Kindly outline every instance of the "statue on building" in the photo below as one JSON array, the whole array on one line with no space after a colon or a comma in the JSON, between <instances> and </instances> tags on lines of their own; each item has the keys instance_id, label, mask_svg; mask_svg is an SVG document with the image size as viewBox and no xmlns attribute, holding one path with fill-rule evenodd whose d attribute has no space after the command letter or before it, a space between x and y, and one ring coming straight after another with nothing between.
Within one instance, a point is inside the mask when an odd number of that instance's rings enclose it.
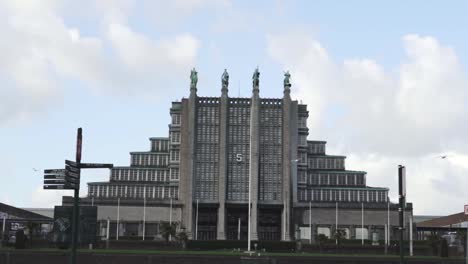
<instances>
[{"instance_id":1,"label":"statue on building","mask_svg":"<svg viewBox=\"0 0 468 264\"><path fill-rule=\"evenodd\" d=\"M258 69L258 67L257 67L254 72L253 75L252 79L253 83L254 88L255 87L258 87L259 85L259 79L260 73Z\"/></svg>"},{"instance_id":2,"label":"statue on building","mask_svg":"<svg viewBox=\"0 0 468 264\"><path fill-rule=\"evenodd\" d=\"M197 72L194 67L191 71L190 80L191 78L191 89L193 88L197 88L196 87L198 81L198 77Z\"/></svg>"},{"instance_id":3,"label":"statue on building","mask_svg":"<svg viewBox=\"0 0 468 264\"><path fill-rule=\"evenodd\" d=\"M229 75L226 69L225 69L223 73L221 78L222 84L222 88L227 88L229 84Z\"/></svg>"},{"instance_id":4,"label":"statue on building","mask_svg":"<svg viewBox=\"0 0 468 264\"><path fill-rule=\"evenodd\" d=\"M287 87L285 86L290 87L291 85L290 81L291 73L290 75L289 71L286 71L284 74L284 86Z\"/></svg>"}]
</instances>

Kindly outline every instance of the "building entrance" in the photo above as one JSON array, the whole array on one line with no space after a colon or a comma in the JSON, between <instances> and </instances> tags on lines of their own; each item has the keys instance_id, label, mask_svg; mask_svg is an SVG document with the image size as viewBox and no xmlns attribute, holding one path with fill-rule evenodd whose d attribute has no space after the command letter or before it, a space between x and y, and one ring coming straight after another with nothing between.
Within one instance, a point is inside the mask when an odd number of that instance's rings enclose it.
<instances>
[{"instance_id":1,"label":"building entrance","mask_svg":"<svg viewBox=\"0 0 468 264\"><path fill-rule=\"evenodd\" d=\"M244 208L231 208L227 209L227 240L247 240L248 230L248 213L247 206ZM239 221L240 223L240 231L239 228Z\"/></svg>"},{"instance_id":2,"label":"building entrance","mask_svg":"<svg viewBox=\"0 0 468 264\"><path fill-rule=\"evenodd\" d=\"M268 209L259 209L258 235L259 240L281 240L281 209L275 208Z\"/></svg>"},{"instance_id":3,"label":"building entrance","mask_svg":"<svg viewBox=\"0 0 468 264\"><path fill-rule=\"evenodd\" d=\"M216 240L217 222L217 208L199 208L198 213L198 224L197 231L198 229L197 236L197 240Z\"/></svg>"}]
</instances>

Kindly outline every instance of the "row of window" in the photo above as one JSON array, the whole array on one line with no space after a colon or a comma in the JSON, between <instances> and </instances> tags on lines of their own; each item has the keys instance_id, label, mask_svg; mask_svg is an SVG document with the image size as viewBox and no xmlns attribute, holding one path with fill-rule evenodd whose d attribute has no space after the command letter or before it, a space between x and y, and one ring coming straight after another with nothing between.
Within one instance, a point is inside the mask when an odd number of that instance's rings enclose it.
<instances>
[{"instance_id":1,"label":"row of window","mask_svg":"<svg viewBox=\"0 0 468 264\"><path fill-rule=\"evenodd\" d=\"M197 110L197 124L204 124L219 125L219 108L217 107L199 107Z\"/></svg>"},{"instance_id":2,"label":"row of window","mask_svg":"<svg viewBox=\"0 0 468 264\"><path fill-rule=\"evenodd\" d=\"M298 188L298 200L301 201L326 202L334 201L353 202L388 202L388 190L360 190L338 189L314 189Z\"/></svg>"},{"instance_id":3,"label":"row of window","mask_svg":"<svg viewBox=\"0 0 468 264\"><path fill-rule=\"evenodd\" d=\"M219 152L219 108L217 107L200 106L197 113L197 127L196 142L197 146L195 155L196 159L195 164L195 199L213 200L217 200L218 188L218 178L219 170L218 166Z\"/></svg>"},{"instance_id":4,"label":"row of window","mask_svg":"<svg viewBox=\"0 0 468 264\"><path fill-rule=\"evenodd\" d=\"M113 198L127 198L144 199L142 198L151 199L178 199L179 195L179 188L176 186L156 186L134 185L115 185L108 184L104 185L89 185L88 196L90 197Z\"/></svg>"},{"instance_id":5,"label":"row of window","mask_svg":"<svg viewBox=\"0 0 468 264\"><path fill-rule=\"evenodd\" d=\"M308 142L308 153L313 154L325 154L325 143L316 143Z\"/></svg>"},{"instance_id":6,"label":"row of window","mask_svg":"<svg viewBox=\"0 0 468 264\"><path fill-rule=\"evenodd\" d=\"M140 154L131 154L131 166L161 166L163 167L168 165L168 161L169 157L166 153L142 153Z\"/></svg>"},{"instance_id":7,"label":"row of window","mask_svg":"<svg viewBox=\"0 0 468 264\"><path fill-rule=\"evenodd\" d=\"M151 151L154 152L168 152L169 150L169 140L165 139L155 139L151 140Z\"/></svg>"},{"instance_id":8,"label":"row of window","mask_svg":"<svg viewBox=\"0 0 468 264\"><path fill-rule=\"evenodd\" d=\"M120 181L146 181L159 182L163 182L171 180L179 180L179 168L170 168L170 170L166 169L144 169L122 168L123 169L117 168L119 169L112 169L111 174L111 180Z\"/></svg>"},{"instance_id":9,"label":"row of window","mask_svg":"<svg viewBox=\"0 0 468 264\"><path fill-rule=\"evenodd\" d=\"M340 157L309 157L308 161L308 167L311 169L328 169L339 170L343 170L345 169L345 165L344 158Z\"/></svg>"},{"instance_id":10,"label":"row of window","mask_svg":"<svg viewBox=\"0 0 468 264\"><path fill-rule=\"evenodd\" d=\"M230 108L229 109L228 118L228 122L230 127L234 125L247 125L248 127L250 120L250 108L244 107L232 107Z\"/></svg>"},{"instance_id":11,"label":"row of window","mask_svg":"<svg viewBox=\"0 0 468 264\"><path fill-rule=\"evenodd\" d=\"M336 185L349 185L360 186L365 185L365 173L309 173L308 175L306 171L298 171L298 183L313 185L327 185L331 186Z\"/></svg>"}]
</instances>

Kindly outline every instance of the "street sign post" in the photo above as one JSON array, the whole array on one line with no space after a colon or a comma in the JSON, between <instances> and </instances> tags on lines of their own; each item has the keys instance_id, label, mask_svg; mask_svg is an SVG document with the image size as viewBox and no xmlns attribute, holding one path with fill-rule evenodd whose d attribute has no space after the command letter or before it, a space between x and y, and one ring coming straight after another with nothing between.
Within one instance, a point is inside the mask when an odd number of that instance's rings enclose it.
<instances>
[{"instance_id":1,"label":"street sign post","mask_svg":"<svg viewBox=\"0 0 468 264\"><path fill-rule=\"evenodd\" d=\"M79 191L80 185L81 169L113 168L113 164L87 163L81 163L82 141L82 128L78 128L77 134L76 153L76 161L65 160L65 169L48 169L44 170L44 189L67 190L74 190L73 216L72 223L72 242L70 260L70 264L76 264L76 255L78 235L79 217Z\"/></svg>"}]
</instances>

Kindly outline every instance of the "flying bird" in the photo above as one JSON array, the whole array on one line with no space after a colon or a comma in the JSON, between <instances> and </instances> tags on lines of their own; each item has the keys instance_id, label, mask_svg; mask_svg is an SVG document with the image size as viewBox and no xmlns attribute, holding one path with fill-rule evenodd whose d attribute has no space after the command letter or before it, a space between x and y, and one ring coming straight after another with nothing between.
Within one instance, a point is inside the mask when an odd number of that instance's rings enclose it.
<instances>
[{"instance_id":1,"label":"flying bird","mask_svg":"<svg viewBox=\"0 0 468 264\"><path fill-rule=\"evenodd\" d=\"M32 168L33 170L33 171L37 172L38 170L36 168Z\"/></svg>"}]
</instances>

